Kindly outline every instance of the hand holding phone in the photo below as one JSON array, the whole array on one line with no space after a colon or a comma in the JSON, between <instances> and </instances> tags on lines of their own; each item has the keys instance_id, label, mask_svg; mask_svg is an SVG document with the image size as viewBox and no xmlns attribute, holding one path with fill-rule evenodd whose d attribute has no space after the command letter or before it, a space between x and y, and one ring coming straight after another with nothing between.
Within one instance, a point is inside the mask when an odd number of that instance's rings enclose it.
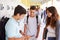
<instances>
[{"instance_id":1,"label":"hand holding phone","mask_svg":"<svg viewBox=\"0 0 60 40\"><path fill-rule=\"evenodd\" d=\"M25 35L25 33L20 30L20 32L24 37Z\"/></svg>"}]
</instances>

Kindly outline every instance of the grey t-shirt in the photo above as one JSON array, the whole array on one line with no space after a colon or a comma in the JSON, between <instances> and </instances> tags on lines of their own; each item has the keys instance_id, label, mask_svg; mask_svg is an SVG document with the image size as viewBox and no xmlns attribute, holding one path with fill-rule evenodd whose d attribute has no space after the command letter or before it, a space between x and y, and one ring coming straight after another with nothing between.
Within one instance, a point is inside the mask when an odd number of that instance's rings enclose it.
<instances>
[{"instance_id":1,"label":"grey t-shirt","mask_svg":"<svg viewBox=\"0 0 60 40\"><path fill-rule=\"evenodd\" d=\"M27 22L27 17L26 17L24 22L27 26L27 29L26 34L30 36L36 36L37 30L37 23L36 16L34 17L30 17L29 15L28 20L28 25ZM38 16L38 26L40 24L40 20Z\"/></svg>"},{"instance_id":2,"label":"grey t-shirt","mask_svg":"<svg viewBox=\"0 0 60 40\"><path fill-rule=\"evenodd\" d=\"M60 20L58 20L56 27L56 40L60 40Z\"/></svg>"}]
</instances>

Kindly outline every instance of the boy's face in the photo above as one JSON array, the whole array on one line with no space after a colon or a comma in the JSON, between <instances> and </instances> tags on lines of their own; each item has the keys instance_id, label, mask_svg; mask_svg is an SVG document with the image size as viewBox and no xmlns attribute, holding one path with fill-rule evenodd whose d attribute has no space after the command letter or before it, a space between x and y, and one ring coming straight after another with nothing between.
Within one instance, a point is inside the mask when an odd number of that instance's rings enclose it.
<instances>
[{"instance_id":1,"label":"boy's face","mask_svg":"<svg viewBox=\"0 0 60 40\"><path fill-rule=\"evenodd\" d=\"M25 14L21 14L23 15L20 15L20 19L23 19L25 16Z\"/></svg>"},{"instance_id":2,"label":"boy's face","mask_svg":"<svg viewBox=\"0 0 60 40\"><path fill-rule=\"evenodd\" d=\"M36 10L30 10L30 14L33 15L35 14Z\"/></svg>"},{"instance_id":3,"label":"boy's face","mask_svg":"<svg viewBox=\"0 0 60 40\"><path fill-rule=\"evenodd\" d=\"M26 14L19 15L21 14L17 14L17 20L23 19L25 15Z\"/></svg>"}]
</instances>

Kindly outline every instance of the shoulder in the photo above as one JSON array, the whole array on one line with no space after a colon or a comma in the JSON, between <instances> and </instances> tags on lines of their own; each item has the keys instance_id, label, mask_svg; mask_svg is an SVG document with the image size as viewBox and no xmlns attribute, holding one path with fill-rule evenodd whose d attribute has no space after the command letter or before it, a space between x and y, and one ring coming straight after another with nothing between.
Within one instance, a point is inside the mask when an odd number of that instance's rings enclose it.
<instances>
[{"instance_id":1,"label":"shoulder","mask_svg":"<svg viewBox=\"0 0 60 40\"><path fill-rule=\"evenodd\" d=\"M15 23L13 19L11 17L6 24L6 26L13 26L14 22Z\"/></svg>"},{"instance_id":2,"label":"shoulder","mask_svg":"<svg viewBox=\"0 0 60 40\"><path fill-rule=\"evenodd\" d=\"M52 26L47 26L47 29L50 29L51 27Z\"/></svg>"},{"instance_id":3,"label":"shoulder","mask_svg":"<svg viewBox=\"0 0 60 40\"><path fill-rule=\"evenodd\" d=\"M14 21L12 20L14 19L10 18L7 23L12 23Z\"/></svg>"}]
</instances>

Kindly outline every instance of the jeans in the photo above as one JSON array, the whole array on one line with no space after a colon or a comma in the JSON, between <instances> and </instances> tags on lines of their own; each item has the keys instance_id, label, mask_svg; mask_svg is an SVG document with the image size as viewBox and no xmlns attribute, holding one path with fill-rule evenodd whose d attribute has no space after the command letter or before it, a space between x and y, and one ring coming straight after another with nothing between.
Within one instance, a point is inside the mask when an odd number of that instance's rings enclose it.
<instances>
[{"instance_id":1,"label":"jeans","mask_svg":"<svg viewBox=\"0 0 60 40\"><path fill-rule=\"evenodd\" d=\"M48 37L48 40L56 40L56 37Z\"/></svg>"}]
</instances>

